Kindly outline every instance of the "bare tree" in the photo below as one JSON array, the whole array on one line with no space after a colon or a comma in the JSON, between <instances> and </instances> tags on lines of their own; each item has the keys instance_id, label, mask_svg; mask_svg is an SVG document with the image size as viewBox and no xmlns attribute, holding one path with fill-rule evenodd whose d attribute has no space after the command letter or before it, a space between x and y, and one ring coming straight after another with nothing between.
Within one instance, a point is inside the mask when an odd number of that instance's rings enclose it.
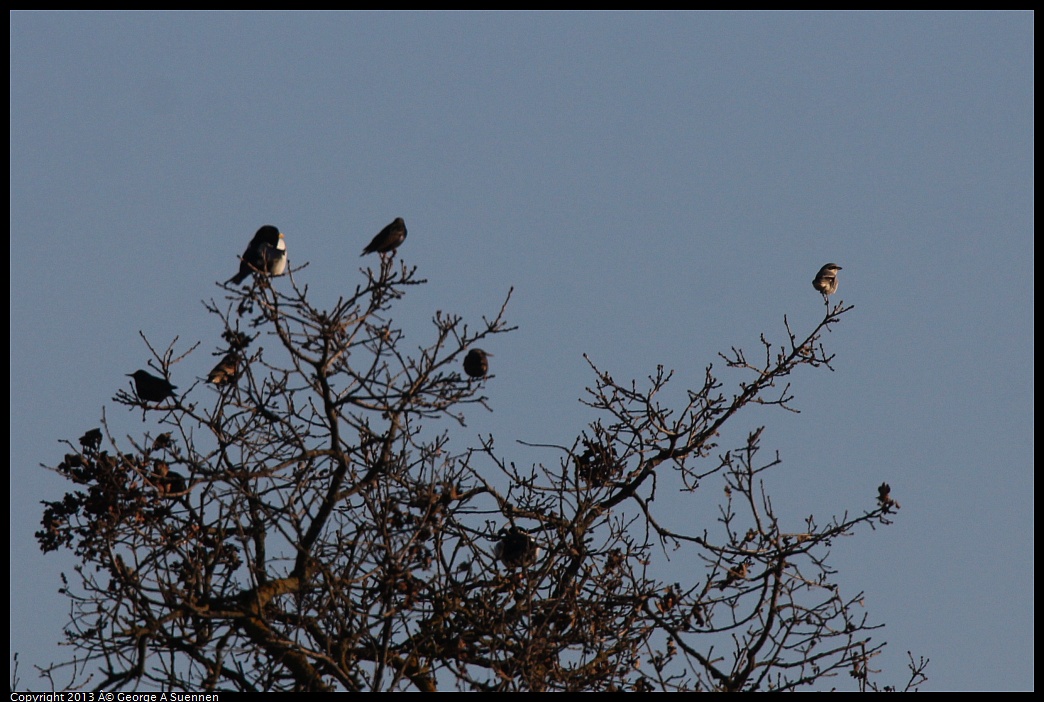
<instances>
[{"instance_id":1,"label":"bare tree","mask_svg":"<svg viewBox=\"0 0 1044 702\"><path fill-rule=\"evenodd\" d=\"M390 316L394 303L423 280L391 255L382 255L380 269L328 311L315 308L293 276L273 284L263 277L206 305L226 326L208 391L196 384L157 403L121 390L113 400L153 419L164 431L126 440L112 436L107 426L87 432L53 470L71 481L70 493L46 506L38 539L43 552L70 548L81 564L62 590L73 605L65 636L78 655L40 672L70 677L60 688L203 690L783 690L840 686L863 690L890 689L878 681L872 659L882 650L855 594L842 594L826 559L835 538L889 523L898 506L885 484L858 515L793 523L775 511L761 478L780 461L761 459L760 429L729 451L715 444L725 423L753 404L791 408L789 377L798 368L828 368L833 358L822 345L824 332L851 308L835 305L811 333L798 336L786 322L782 345L763 340L756 362L736 348L721 358L744 379L730 393L708 365L702 386L689 391L683 407L658 404L671 376L660 367L646 384L620 383L591 363L595 381L585 400L595 418L570 446L553 447L561 459L520 468L486 439L468 450L454 450L448 431L463 424L470 405L486 406L483 388L496 379L461 373L464 355L483 339L511 331L505 317L510 291L497 314L473 330L458 316L436 312L429 344L411 353ZM709 489L723 495L719 510L694 531L657 508L658 493ZM658 574L672 557L690 563L688 582L665 582ZM178 371L173 344L150 364L168 380ZM906 689L922 683L926 661L911 660Z\"/></svg>"}]
</instances>

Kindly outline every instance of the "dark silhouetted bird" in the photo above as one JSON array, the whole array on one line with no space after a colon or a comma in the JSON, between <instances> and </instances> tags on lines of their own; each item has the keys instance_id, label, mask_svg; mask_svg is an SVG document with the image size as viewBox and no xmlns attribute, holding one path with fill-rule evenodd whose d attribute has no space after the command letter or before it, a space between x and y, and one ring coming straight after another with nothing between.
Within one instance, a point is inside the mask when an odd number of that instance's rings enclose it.
<instances>
[{"instance_id":1,"label":"dark silhouetted bird","mask_svg":"<svg viewBox=\"0 0 1044 702\"><path fill-rule=\"evenodd\" d=\"M127 374L134 379L135 389L138 396L142 401L160 402L169 397L173 397L176 387L165 379L154 376L143 370L138 370L131 374Z\"/></svg>"},{"instance_id":2,"label":"dark silhouetted bird","mask_svg":"<svg viewBox=\"0 0 1044 702\"><path fill-rule=\"evenodd\" d=\"M152 451L159 451L169 447L172 443L172 432L165 432L158 435L153 442L152 447Z\"/></svg>"},{"instance_id":3,"label":"dark silhouetted bird","mask_svg":"<svg viewBox=\"0 0 1044 702\"><path fill-rule=\"evenodd\" d=\"M364 250L361 255L365 255L369 253L376 252L382 254L393 251L402 244L407 236L407 230L403 218L399 217L381 230Z\"/></svg>"},{"instance_id":4,"label":"dark silhouetted bird","mask_svg":"<svg viewBox=\"0 0 1044 702\"><path fill-rule=\"evenodd\" d=\"M206 382L218 385L234 382L238 375L240 359L239 354L233 351L226 354L210 372Z\"/></svg>"},{"instance_id":5,"label":"dark silhouetted bird","mask_svg":"<svg viewBox=\"0 0 1044 702\"><path fill-rule=\"evenodd\" d=\"M464 369L468 376L475 378L484 377L489 371L488 357L493 355L477 348L469 351L465 357L463 363Z\"/></svg>"},{"instance_id":6,"label":"dark silhouetted bird","mask_svg":"<svg viewBox=\"0 0 1044 702\"><path fill-rule=\"evenodd\" d=\"M170 471L168 463L159 460L155 465L155 471L153 477L154 482L158 492L161 496L168 497L174 497L182 495L188 488L188 484L184 476L175 471Z\"/></svg>"},{"instance_id":7,"label":"dark silhouetted bird","mask_svg":"<svg viewBox=\"0 0 1044 702\"><path fill-rule=\"evenodd\" d=\"M226 282L238 285L252 273L261 272L271 276L278 276L284 273L287 265L285 237L276 227L269 225L264 225L255 234L241 258L240 268L238 273Z\"/></svg>"},{"instance_id":8,"label":"dark silhouetted bird","mask_svg":"<svg viewBox=\"0 0 1044 702\"><path fill-rule=\"evenodd\" d=\"M542 550L534 539L523 529L516 527L509 529L501 529L499 533L501 538L494 547L494 556L508 567L529 566L536 562L542 554Z\"/></svg>"},{"instance_id":9,"label":"dark silhouetted bird","mask_svg":"<svg viewBox=\"0 0 1044 702\"><path fill-rule=\"evenodd\" d=\"M885 513L891 512L892 508L898 509L902 508L899 504L890 494L891 489L889 483L882 483L878 489L878 501Z\"/></svg>"},{"instance_id":10,"label":"dark silhouetted bird","mask_svg":"<svg viewBox=\"0 0 1044 702\"><path fill-rule=\"evenodd\" d=\"M717 584L718 589L722 590L738 581L744 580L748 579L750 562L745 560L739 566L728 568L726 572L726 578Z\"/></svg>"},{"instance_id":11,"label":"dark silhouetted bird","mask_svg":"<svg viewBox=\"0 0 1044 702\"><path fill-rule=\"evenodd\" d=\"M817 290L826 298L836 292L838 286L837 271L843 269L835 263L828 263L821 268L813 280L813 286Z\"/></svg>"},{"instance_id":12,"label":"dark silhouetted bird","mask_svg":"<svg viewBox=\"0 0 1044 702\"><path fill-rule=\"evenodd\" d=\"M100 428L95 428L85 433L79 440L81 445L85 451L92 451L97 449L101 444L103 436Z\"/></svg>"}]
</instances>

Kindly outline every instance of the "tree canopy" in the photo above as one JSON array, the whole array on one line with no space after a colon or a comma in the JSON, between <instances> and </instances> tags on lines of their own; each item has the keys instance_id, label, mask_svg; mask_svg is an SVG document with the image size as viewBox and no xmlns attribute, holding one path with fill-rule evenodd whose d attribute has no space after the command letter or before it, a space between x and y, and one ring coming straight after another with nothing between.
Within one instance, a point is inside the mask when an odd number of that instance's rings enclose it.
<instances>
[{"instance_id":1,"label":"tree canopy","mask_svg":"<svg viewBox=\"0 0 1044 702\"><path fill-rule=\"evenodd\" d=\"M738 381L729 388L711 363L679 407L660 403L672 374L659 366L645 381L620 382L589 360L593 381L583 397L592 418L570 445L552 447L559 460L522 463L525 443L504 451L489 435L470 447L450 439L474 411L490 409L484 388L496 381L496 357L464 360L487 340L513 331L507 318L511 292L476 326L451 313L435 312L425 345L410 349L392 315L396 302L426 281L394 254L383 254L354 290L328 309L313 307L300 268L277 280L259 274L245 287L224 284L221 298L205 304L225 329L210 375L194 383L179 374L179 364L198 347L157 349L148 341L152 372L171 392L118 391L113 399L153 423L140 437L114 437L107 423L80 436L54 470L71 483L67 495L46 503L38 539L42 551L70 550L79 563L61 589L72 605L65 636L77 654L41 672L62 689L278 690L436 690L519 691L884 689L917 687L927 662L911 658L907 679L893 686L880 682L872 661L883 647L857 593L842 593L827 557L836 538L890 523L899 507L885 483L850 515L797 519L776 512L762 480L782 459L763 455L760 428L735 447L716 443L725 424L754 405L793 410L790 376L800 369L828 370L833 359L823 335L851 309L838 302L809 332L795 332L785 317L780 342L763 337L756 355L734 348L718 359ZM656 496L679 492L720 494L720 507L695 528L672 517ZM665 579L663 564L672 559L688 564L688 580Z\"/></svg>"}]
</instances>

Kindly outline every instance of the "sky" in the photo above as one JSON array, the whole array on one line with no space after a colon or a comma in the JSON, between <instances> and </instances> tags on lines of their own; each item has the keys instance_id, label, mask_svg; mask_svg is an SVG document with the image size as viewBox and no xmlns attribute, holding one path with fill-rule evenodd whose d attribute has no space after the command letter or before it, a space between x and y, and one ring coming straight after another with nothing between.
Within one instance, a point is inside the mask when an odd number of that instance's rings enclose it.
<instances>
[{"instance_id":1,"label":"sky","mask_svg":"<svg viewBox=\"0 0 1044 702\"><path fill-rule=\"evenodd\" d=\"M570 445L595 415L578 401L596 380L583 354L617 378L645 379L661 365L676 372L667 398L678 402L733 345L755 352L761 334L782 343L784 318L807 334L825 310L810 280L828 260L843 266L837 299L855 307L827 338L835 372L804 369L790 379L798 413L753 412L733 420L734 444L763 424L762 445L784 461L766 482L785 524L873 509L877 485L887 481L902 507L893 525L836 542L831 555L844 594L863 592L870 620L884 624L883 680L902 684L907 651L931 659L925 690L1028 690L1034 688L1033 391L1034 16L1030 13L15 13L10 14L10 430L10 642L22 688L42 689L33 667L70 656L58 643L69 612L58 575L74 566L68 553L41 555L34 538L45 500L59 498L68 485L40 465L57 465L71 442L106 417L116 436L137 436L155 427L110 399L150 357L139 331L158 348L202 346L176 368L175 385L188 386L210 370L222 327L202 306L238 268L237 258L258 226L274 223L286 234L289 261L322 307L362 282L360 250L386 223L401 215L410 231L401 253L429 283L404 299L396 314L414 348L430 341L435 310L458 312L474 324L494 315L513 286L507 318L518 330L491 340L490 414L473 408L460 442L493 432L504 455L522 465L558 462L559 455L516 442Z\"/></svg>"}]
</instances>

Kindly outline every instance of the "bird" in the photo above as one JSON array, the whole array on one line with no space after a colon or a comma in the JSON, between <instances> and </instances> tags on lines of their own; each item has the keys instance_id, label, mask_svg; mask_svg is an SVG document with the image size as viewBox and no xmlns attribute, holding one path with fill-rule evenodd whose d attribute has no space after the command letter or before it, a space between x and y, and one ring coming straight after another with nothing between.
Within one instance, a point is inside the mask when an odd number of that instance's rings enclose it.
<instances>
[{"instance_id":1,"label":"bird","mask_svg":"<svg viewBox=\"0 0 1044 702\"><path fill-rule=\"evenodd\" d=\"M369 253L376 252L382 254L393 251L402 244L407 236L407 230L403 218L397 217L395 220L383 228L364 249L361 255L365 255Z\"/></svg>"},{"instance_id":2,"label":"bird","mask_svg":"<svg viewBox=\"0 0 1044 702\"><path fill-rule=\"evenodd\" d=\"M126 375L133 378L137 395L142 401L160 402L169 397L173 397L176 386L174 386L166 379L157 377L143 370L138 370L131 374Z\"/></svg>"},{"instance_id":3,"label":"bird","mask_svg":"<svg viewBox=\"0 0 1044 702\"><path fill-rule=\"evenodd\" d=\"M238 273L226 282L238 285L252 273L260 272L272 276L284 275L287 263L285 238L278 228L271 225L266 225L258 229L241 258L240 268Z\"/></svg>"},{"instance_id":4,"label":"bird","mask_svg":"<svg viewBox=\"0 0 1044 702\"><path fill-rule=\"evenodd\" d=\"M494 556L508 567L529 566L536 562L542 554L542 550L529 533L517 526L510 529L502 528L499 532L501 538L494 547Z\"/></svg>"},{"instance_id":5,"label":"bird","mask_svg":"<svg viewBox=\"0 0 1044 702\"><path fill-rule=\"evenodd\" d=\"M267 271L269 276L275 277L284 275L287 267L287 249L284 235L280 233L274 250L269 249L269 256L267 259Z\"/></svg>"},{"instance_id":6,"label":"bird","mask_svg":"<svg viewBox=\"0 0 1044 702\"><path fill-rule=\"evenodd\" d=\"M168 448L172 443L172 432L165 432L158 435L154 440L152 446L152 451L159 451Z\"/></svg>"},{"instance_id":7,"label":"bird","mask_svg":"<svg viewBox=\"0 0 1044 702\"><path fill-rule=\"evenodd\" d=\"M96 450L101 444L103 436L100 428L95 428L85 433L79 440L81 445L84 449L86 451Z\"/></svg>"},{"instance_id":8,"label":"bird","mask_svg":"<svg viewBox=\"0 0 1044 702\"><path fill-rule=\"evenodd\" d=\"M889 513L893 507L896 509L900 509L901 507L897 501L890 496L891 486L887 483L882 483L878 488L878 501L884 512Z\"/></svg>"},{"instance_id":9,"label":"bird","mask_svg":"<svg viewBox=\"0 0 1044 702\"><path fill-rule=\"evenodd\" d=\"M234 351L229 351L208 374L207 382L215 385L219 385L234 382L238 375L240 358L238 353Z\"/></svg>"},{"instance_id":10,"label":"bird","mask_svg":"<svg viewBox=\"0 0 1044 702\"><path fill-rule=\"evenodd\" d=\"M726 574L726 578L718 582L718 589L723 590L737 581L748 579L750 562L745 560L738 566L727 568Z\"/></svg>"},{"instance_id":11,"label":"bird","mask_svg":"<svg viewBox=\"0 0 1044 702\"><path fill-rule=\"evenodd\" d=\"M813 280L813 286L817 290L826 298L836 292L838 286L837 271L843 269L835 263L828 263L821 268Z\"/></svg>"},{"instance_id":12,"label":"bird","mask_svg":"<svg viewBox=\"0 0 1044 702\"><path fill-rule=\"evenodd\" d=\"M168 464L163 461L156 461L152 479L157 491L161 497L175 497L185 493L188 487L185 477L176 471L171 471Z\"/></svg>"},{"instance_id":13,"label":"bird","mask_svg":"<svg viewBox=\"0 0 1044 702\"><path fill-rule=\"evenodd\" d=\"M493 355L477 348L470 350L464 358L463 365L465 371L470 378L480 378L485 376L489 371L488 357Z\"/></svg>"}]
</instances>

